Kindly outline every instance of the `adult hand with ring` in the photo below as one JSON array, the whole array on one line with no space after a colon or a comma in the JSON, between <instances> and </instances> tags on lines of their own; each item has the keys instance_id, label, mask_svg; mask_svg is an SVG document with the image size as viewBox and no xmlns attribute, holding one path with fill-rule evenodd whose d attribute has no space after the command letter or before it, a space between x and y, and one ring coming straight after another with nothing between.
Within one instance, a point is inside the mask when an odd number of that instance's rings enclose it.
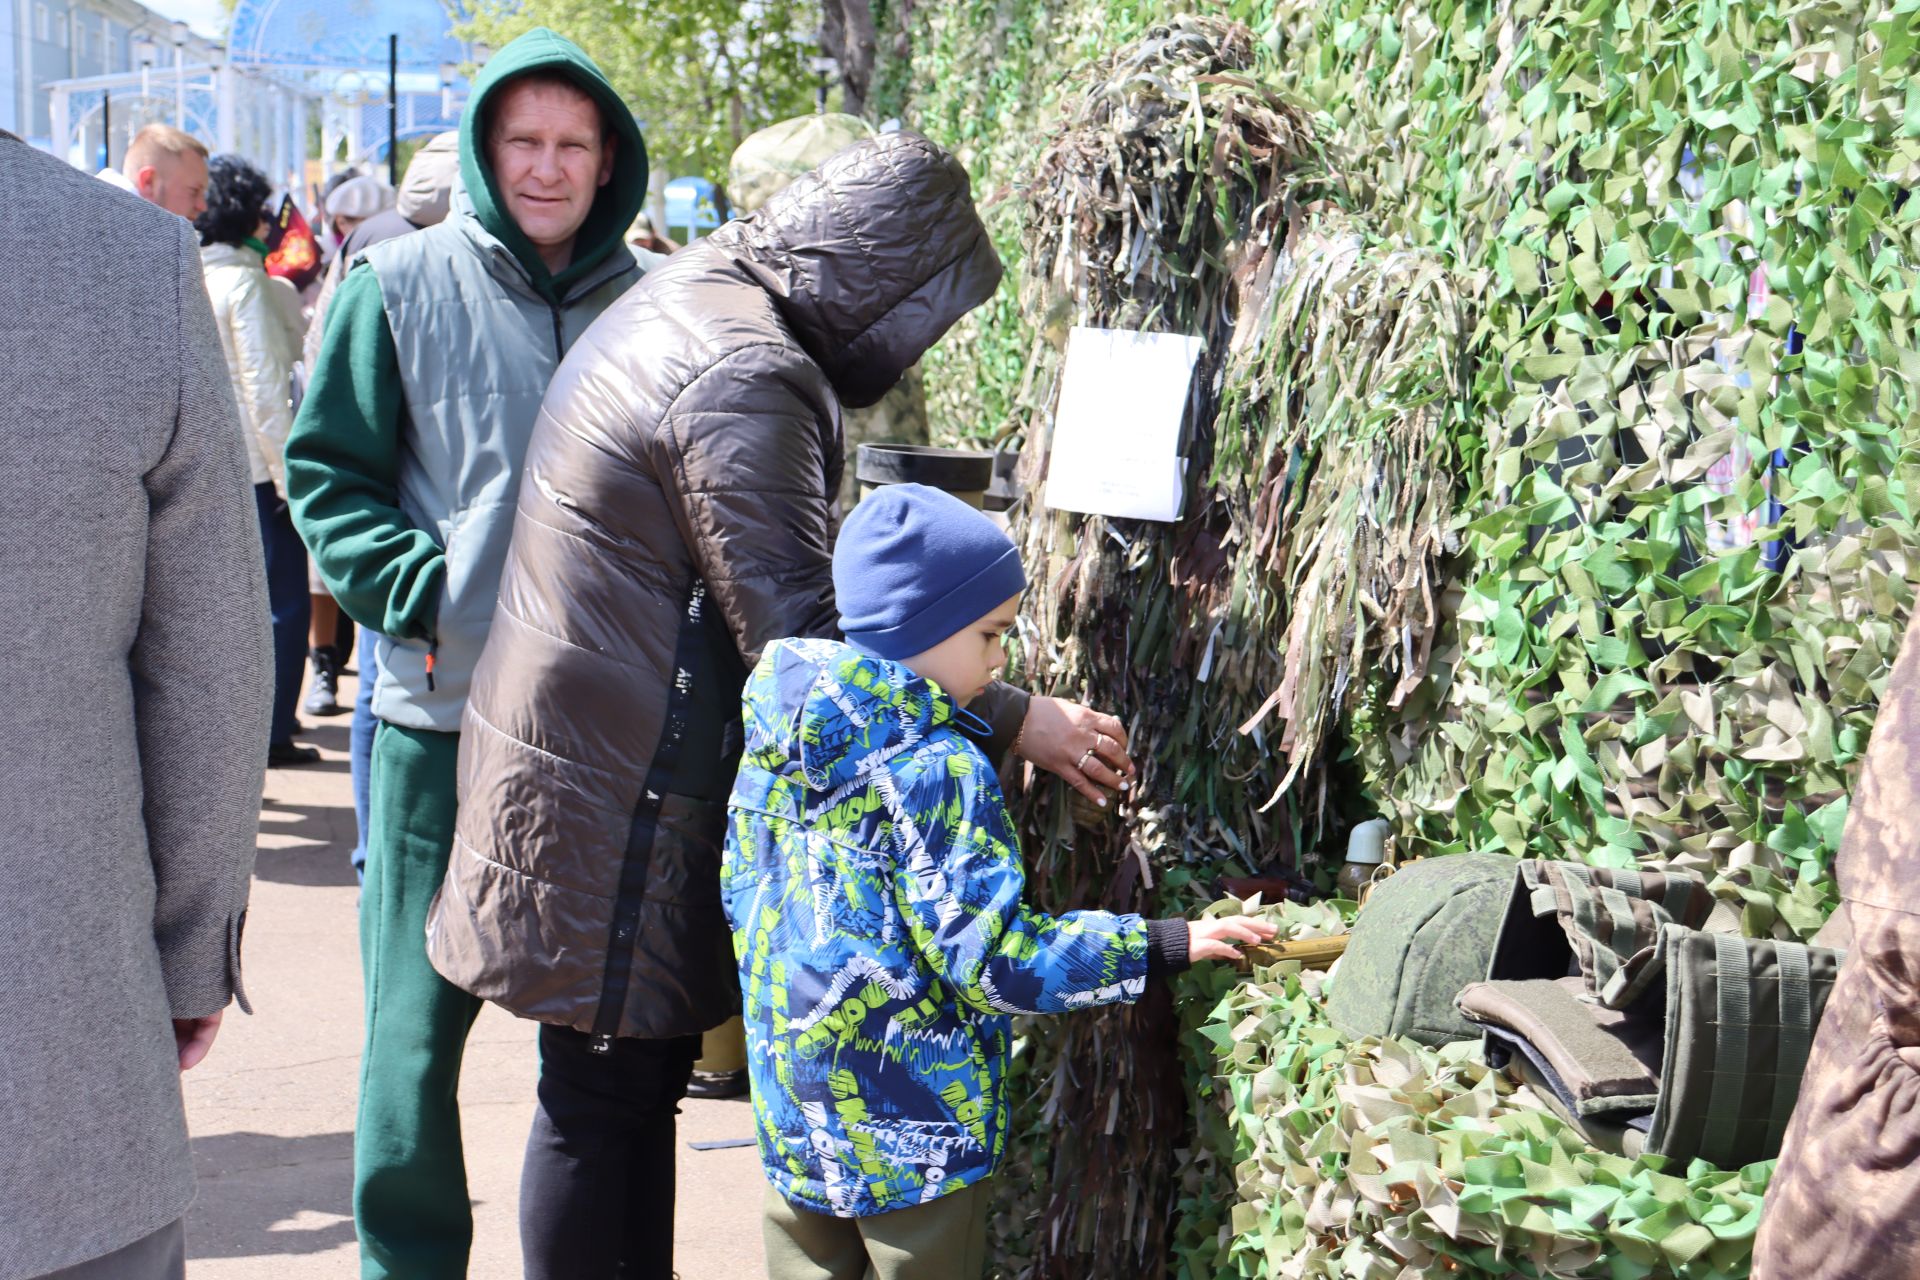
<instances>
[{"instance_id":1,"label":"adult hand with ring","mask_svg":"<svg viewBox=\"0 0 1920 1280\"><path fill-rule=\"evenodd\" d=\"M1129 789L1137 771L1127 752L1126 730L1117 718L1062 699L1038 696L1031 699L1021 734L1019 756L1063 778L1086 798L1104 807L1110 791Z\"/></svg>"}]
</instances>

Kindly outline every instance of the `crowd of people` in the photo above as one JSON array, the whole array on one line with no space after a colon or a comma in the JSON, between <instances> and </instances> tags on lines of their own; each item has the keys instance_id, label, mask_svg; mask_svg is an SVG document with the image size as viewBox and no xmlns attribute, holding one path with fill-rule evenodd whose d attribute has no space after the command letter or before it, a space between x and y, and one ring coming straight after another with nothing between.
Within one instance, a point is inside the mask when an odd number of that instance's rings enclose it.
<instances>
[{"instance_id":1,"label":"crowd of people","mask_svg":"<svg viewBox=\"0 0 1920 1280\"><path fill-rule=\"evenodd\" d=\"M181 1276L192 1182L177 1075L202 1060L241 987L241 951L263 765L302 765L297 713L337 714L338 676L359 663L353 746L365 1010L352 1201L364 1278L464 1276L472 1233L456 1092L465 1039L484 1000L539 1023L540 1074L519 1204L524 1274L542 1280L672 1276L675 1116L706 1032L740 1015L768 1190L762 1218L769 1274L794 1280L979 1276L991 1177L1006 1145L1010 1018L1140 999L1149 981L1272 935L1264 922L1033 911L996 769L1020 758L1104 805L1136 776L1120 719L999 680L1026 577L1002 528L958 498L912 484L881 489L842 514L846 414L879 401L1002 277L960 163L907 131L857 140L694 246L630 242L649 183L641 131L591 57L542 29L498 51L478 78L460 129L421 148L396 199L369 177L339 182L325 197L337 254L307 299L265 270L270 187L258 170L164 126L141 132L109 187L0 136L0 379L10 406L0 496L0 609L17 633L0 651L0 864L10 886L0 943L10 982L0 1033L0 1278Z\"/></svg>"}]
</instances>

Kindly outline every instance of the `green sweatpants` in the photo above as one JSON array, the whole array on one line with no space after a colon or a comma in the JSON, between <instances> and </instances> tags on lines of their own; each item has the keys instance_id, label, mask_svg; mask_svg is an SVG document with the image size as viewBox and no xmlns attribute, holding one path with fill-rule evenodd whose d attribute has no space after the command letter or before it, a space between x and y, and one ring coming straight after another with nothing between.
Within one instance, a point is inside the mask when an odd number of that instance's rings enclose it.
<instances>
[{"instance_id":1,"label":"green sweatpants","mask_svg":"<svg viewBox=\"0 0 1920 1280\"><path fill-rule=\"evenodd\" d=\"M367 867L359 905L366 1017L355 1140L354 1215L361 1248L362 1280L459 1280L466 1275L473 1231L456 1094L465 1041L482 1002L442 979L427 960L424 931L429 908L447 870L454 828L458 735L379 724L371 755Z\"/></svg>"},{"instance_id":2,"label":"green sweatpants","mask_svg":"<svg viewBox=\"0 0 1920 1280\"><path fill-rule=\"evenodd\" d=\"M860 1218L838 1218L795 1207L770 1186L766 1192L762 1224L768 1280L979 1280L984 1272L987 1216L993 1193L990 1179L939 1197L932 1202Z\"/></svg>"}]
</instances>

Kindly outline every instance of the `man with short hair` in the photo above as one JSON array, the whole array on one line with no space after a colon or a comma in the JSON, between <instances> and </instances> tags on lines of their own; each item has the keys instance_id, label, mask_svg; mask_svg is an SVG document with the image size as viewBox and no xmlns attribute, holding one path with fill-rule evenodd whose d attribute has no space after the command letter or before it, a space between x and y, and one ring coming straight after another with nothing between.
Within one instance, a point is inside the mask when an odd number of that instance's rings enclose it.
<instances>
[{"instance_id":1,"label":"man with short hair","mask_svg":"<svg viewBox=\"0 0 1920 1280\"><path fill-rule=\"evenodd\" d=\"M192 222L207 209L206 194L209 183L207 147L193 136L167 124L155 123L143 127L130 141L120 170L102 169L100 177Z\"/></svg>"},{"instance_id":2,"label":"man with short hair","mask_svg":"<svg viewBox=\"0 0 1920 1280\"><path fill-rule=\"evenodd\" d=\"M367 248L333 295L319 359L285 453L294 518L333 596L358 623L379 632L366 875L360 908L367 1023L355 1148L355 1211L366 1279L463 1277L472 1238L456 1094L463 1045L480 1002L438 977L426 960L424 924L451 850L460 723L472 671L486 640L513 522L522 462L544 390L568 347L641 273L621 238L646 195L646 152L632 117L595 64L576 45L540 28L499 50L478 79L460 130L462 188L444 222Z\"/></svg>"}]
</instances>

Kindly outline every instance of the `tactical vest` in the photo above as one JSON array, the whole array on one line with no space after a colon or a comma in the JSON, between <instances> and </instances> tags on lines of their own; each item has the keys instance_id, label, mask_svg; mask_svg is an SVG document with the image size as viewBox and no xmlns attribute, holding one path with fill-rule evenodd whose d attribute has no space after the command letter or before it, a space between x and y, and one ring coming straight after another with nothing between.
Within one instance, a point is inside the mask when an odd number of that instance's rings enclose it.
<instances>
[{"instance_id":1,"label":"tactical vest","mask_svg":"<svg viewBox=\"0 0 1920 1280\"><path fill-rule=\"evenodd\" d=\"M452 216L434 227L368 247L363 256L375 269L398 359L406 409L398 482L399 504L416 527L430 534L445 552L446 566L432 641L381 639L373 711L381 720L406 727L457 733L473 673L487 637L510 542L519 481L540 403L569 346L641 275L633 256L620 249L572 287L557 306L540 295L516 257L479 223L464 192L459 192ZM429 653L435 657L431 689L426 668Z\"/></svg>"},{"instance_id":2,"label":"tactical vest","mask_svg":"<svg viewBox=\"0 0 1920 1280\"><path fill-rule=\"evenodd\" d=\"M1739 936L1737 916L1690 873L1599 869L1571 863L1529 862L1520 865L1486 981L1463 989L1458 1007L1483 1030L1489 1063L1512 1068L1595 1145L1631 1156L1653 1154L1735 1168L1777 1156L1815 1033L1843 955L1823 947Z\"/></svg>"}]
</instances>

